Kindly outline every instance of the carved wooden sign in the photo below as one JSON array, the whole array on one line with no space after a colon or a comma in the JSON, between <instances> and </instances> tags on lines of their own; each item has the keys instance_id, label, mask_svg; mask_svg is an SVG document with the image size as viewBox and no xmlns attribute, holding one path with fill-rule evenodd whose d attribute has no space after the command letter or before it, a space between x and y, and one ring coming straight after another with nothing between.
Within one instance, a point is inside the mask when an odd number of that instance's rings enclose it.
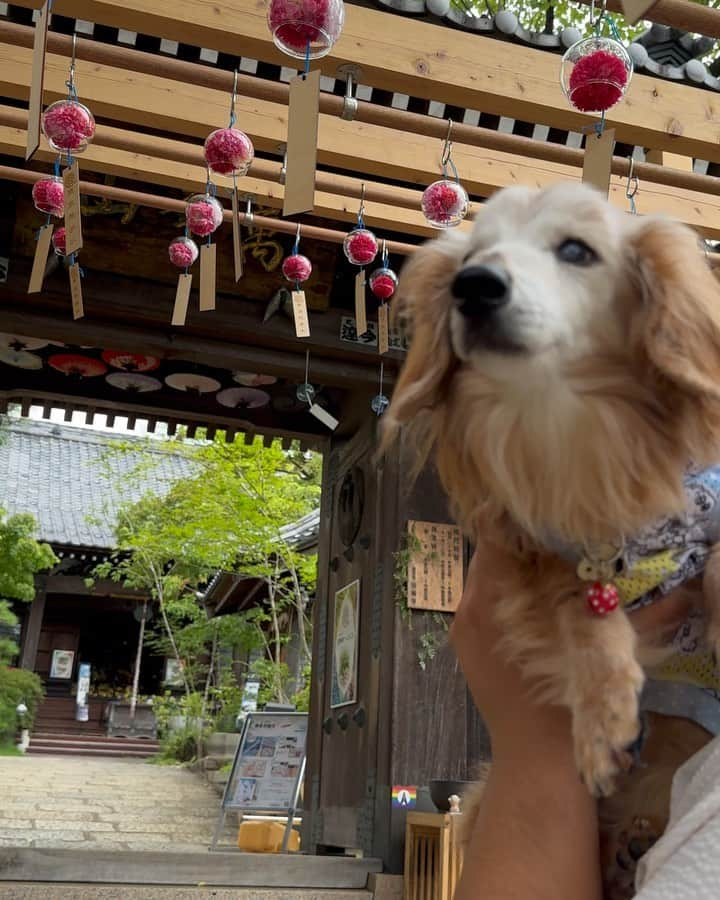
<instances>
[{"instance_id":1,"label":"carved wooden sign","mask_svg":"<svg viewBox=\"0 0 720 900\"><path fill-rule=\"evenodd\" d=\"M407 589L408 606L412 609L437 611L451 613L457 611L462 595L464 582L463 565L463 542L460 528L454 525L415 521L408 522L409 542L408 584Z\"/></svg>"}]
</instances>

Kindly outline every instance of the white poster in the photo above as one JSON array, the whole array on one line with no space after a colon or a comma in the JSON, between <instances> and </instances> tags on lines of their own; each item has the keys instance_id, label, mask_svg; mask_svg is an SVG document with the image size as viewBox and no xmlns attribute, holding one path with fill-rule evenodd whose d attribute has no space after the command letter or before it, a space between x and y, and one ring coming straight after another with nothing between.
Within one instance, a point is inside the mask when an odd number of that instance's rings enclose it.
<instances>
[{"instance_id":1,"label":"white poster","mask_svg":"<svg viewBox=\"0 0 720 900\"><path fill-rule=\"evenodd\" d=\"M74 651L57 649L53 651L50 670L50 678L55 679L70 680L72 677L75 653Z\"/></svg>"},{"instance_id":2,"label":"white poster","mask_svg":"<svg viewBox=\"0 0 720 900\"><path fill-rule=\"evenodd\" d=\"M333 658L331 690L331 707L336 708L357 702L357 683L360 582L358 579L336 592L334 610Z\"/></svg>"},{"instance_id":3,"label":"white poster","mask_svg":"<svg viewBox=\"0 0 720 900\"><path fill-rule=\"evenodd\" d=\"M233 770L224 801L225 808L262 811L287 810L293 807L305 755L307 731L307 715L303 713L278 713L250 712L234 763Z\"/></svg>"}]
</instances>

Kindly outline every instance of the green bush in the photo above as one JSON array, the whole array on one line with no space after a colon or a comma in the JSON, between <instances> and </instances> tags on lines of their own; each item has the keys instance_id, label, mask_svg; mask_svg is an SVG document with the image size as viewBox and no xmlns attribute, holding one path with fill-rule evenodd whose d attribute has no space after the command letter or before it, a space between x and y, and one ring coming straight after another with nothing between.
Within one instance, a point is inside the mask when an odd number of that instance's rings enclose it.
<instances>
[{"instance_id":1,"label":"green bush","mask_svg":"<svg viewBox=\"0 0 720 900\"><path fill-rule=\"evenodd\" d=\"M44 695L42 683L39 677L34 673L27 670L13 668L0 664L0 743L13 743L18 725L16 707L22 702L27 706L28 712L24 718L25 727L32 729L38 707Z\"/></svg>"}]
</instances>

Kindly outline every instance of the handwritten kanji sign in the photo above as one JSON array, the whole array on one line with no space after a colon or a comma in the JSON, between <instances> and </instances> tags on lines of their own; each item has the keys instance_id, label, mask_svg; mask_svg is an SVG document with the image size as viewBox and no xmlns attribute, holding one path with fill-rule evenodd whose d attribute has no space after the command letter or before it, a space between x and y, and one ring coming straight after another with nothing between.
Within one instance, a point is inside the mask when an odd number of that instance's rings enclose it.
<instances>
[{"instance_id":1,"label":"handwritten kanji sign","mask_svg":"<svg viewBox=\"0 0 720 900\"><path fill-rule=\"evenodd\" d=\"M408 605L410 609L428 610L452 613L456 611L461 599L464 581L463 568L463 541L460 528L454 525L415 521L410 521L408 525L410 554L408 566Z\"/></svg>"}]
</instances>

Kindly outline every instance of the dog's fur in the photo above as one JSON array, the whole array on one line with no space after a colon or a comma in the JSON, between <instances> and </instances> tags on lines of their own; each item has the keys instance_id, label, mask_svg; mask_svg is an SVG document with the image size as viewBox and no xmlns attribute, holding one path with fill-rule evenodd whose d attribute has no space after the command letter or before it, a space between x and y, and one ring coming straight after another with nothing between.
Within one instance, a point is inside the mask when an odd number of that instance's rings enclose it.
<instances>
[{"instance_id":1,"label":"dog's fur","mask_svg":"<svg viewBox=\"0 0 720 900\"><path fill-rule=\"evenodd\" d=\"M584 780L598 794L609 794L623 766L623 751L638 734L638 697L644 678L635 631L622 609L601 618L589 614L575 568L547 550L542 538L549 532L573 543L617 542L658 518L681 513L686 505L682 476L690 460L699 465L717 462L720 451L720 291L692 230L669 220L631 216L610 206L599 194L581 185L561 184L542 191L514 187L498 193L482 208L471 233L447 233L418 250L402 271L397 306L412 335L411 346L384 423L384 442L391 442L402 425L414 428L423 455L435 448L438 468L459 522L473 539L493 546L501 598L496 610L508 653L542 681L547 699L567 705L572 710L577 763ZM512 282L510 301L478 328L459 313L451 291L453 280L464 266L490 264L505 270ZM584 241L598 256L592 265L573 265L558 258L558 247L567 239ZM711 641L720 639L720 593L709 591ZM720 568L717 551L711 560L705 583L718 583Z\"/></svg>"}]
</instances>

